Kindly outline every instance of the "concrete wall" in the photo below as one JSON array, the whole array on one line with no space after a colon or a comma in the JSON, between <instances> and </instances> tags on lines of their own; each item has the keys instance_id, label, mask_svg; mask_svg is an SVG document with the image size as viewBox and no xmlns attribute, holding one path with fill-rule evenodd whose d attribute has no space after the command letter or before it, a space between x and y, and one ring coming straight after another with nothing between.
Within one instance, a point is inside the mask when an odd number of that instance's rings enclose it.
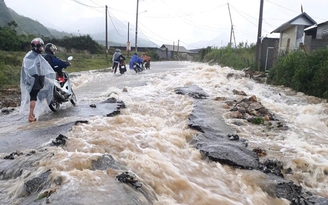
<instances>
[{"instance_id":1,"label":"concrete wall","mask_svg":"<svg viewBox=\"0 0 328 205\"><path fill-rule=\"evenodd\" d=\"M310 49L311 51L316 49L323 48L328 48L328 39L312 39L311 42Z\"/></svg>"},{"instance_id":2,"label":"concrete wall","mask_svg":"<svg viewBox=\"0 0 328 205\"><path fill-rule=\"evenodd\" d=\"M260 66L261 71L267 71L273 66L275 61L277 57L278 48L279 40L278 38L264 38L262 41L261 51L261 55Z\"/></svg>"},{"instance_id":3,"label":"concrete wall","mask_svg":"<svg viewBox=\"0 0 328 205\"><path fill-rule=\"evenodd\" d=\"M320 24L317 29L317 32L316 39L327 39L328 37L328 22L327 22L323 24Z\"/></svg>"},{"instance_id":4,"label":"concrete wall","mask_svg":"<svg viewBox=\"0 0 328 205\"><path fill-rule=\"evenodd\" d=\"M295 50L293 49L297 48L296 41L297 26L296 26L287 30L282 33L281 34L280 38L279 53L283 51L291 50Z\"/></svg>"}]
</instances>

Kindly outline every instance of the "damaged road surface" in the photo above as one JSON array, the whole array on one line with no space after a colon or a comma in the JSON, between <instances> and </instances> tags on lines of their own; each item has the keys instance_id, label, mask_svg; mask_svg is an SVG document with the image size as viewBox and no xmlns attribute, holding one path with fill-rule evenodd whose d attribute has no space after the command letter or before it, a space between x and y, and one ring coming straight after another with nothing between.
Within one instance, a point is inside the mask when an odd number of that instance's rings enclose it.
<instances>
[{"instance_id":1,"label":"damaged road surface","mask_svg":"<svg viewBox=\"0 0 328 205\"><path fill-rule=\"evenodd\" d=\"M300 186L295 184L291 181L285 180L282 173L283 169L282 163L277 160L268 160L262 163L259 160L257 153L247 148L247 141L238 137L230 137L233 136L238 136L235 130L229 127L225 122L222 116L225 113L221 110L216 108L215 101L207 99L208 95L199 87L195 85L190 86L182 87L176 89L176 93L179 94L187 95L194 98L194 109L189 118L189 127L197 130L201 132L190 142L195 148L199 150L202 155L212 161L231 166L235 168L252 170L257 171L261 171L267 175L266 179L270 185L269 194L279 198L284 198L290 201L292 205L306 204L327 205L328 203L328 199L311 194L305 190Z\"/></svg>"}]
</instances>

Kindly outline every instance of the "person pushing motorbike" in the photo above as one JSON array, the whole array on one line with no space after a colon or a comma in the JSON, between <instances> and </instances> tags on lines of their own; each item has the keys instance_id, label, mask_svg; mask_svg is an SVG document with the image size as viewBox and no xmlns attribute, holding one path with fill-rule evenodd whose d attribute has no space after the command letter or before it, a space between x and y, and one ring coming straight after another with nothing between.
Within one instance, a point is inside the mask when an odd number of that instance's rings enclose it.
<instances>
[{"instance_id":1,"label":"person pushing motorbike","mask_svg":"<svg viewBox=\"0 0 328 205\"><path fill-rule=\"evenodd\" d=\"M114 53L112 58L113 66L112 64L113 73L115 74L117 70L117 69L122 62L124 63L125 57L121 54L121 50L120 49L116 49L115 53Z\"/></svg>"},{"instance_id":2,"label":"person pushing motorbike","mask_svg":"<svg viewBox=\"0 0 328 205\"><path fill-rule=\"evenodd\" d=\"M51 66L56 73L57 71L59 82L64 83L65 81L62 70L67 67L71 65L71 63L69 62L64 61L56 57L55 54L57 50L57 47L52 43L47 43L45 47L45 52L43 55L43 56L48 62Z\"/></svg>"},{"instance_id":3,"label":"person pushing motorbike","mask_svg":"<svg viewBox=\"0 0 328 205\"><path fill-rule=\"evenodd\" d=\"M143 64L146 69L150 69L150 65L151 57L147 55L145 54L147 53L142 53Z\"/></svg>"},{"instance_id":4,"label":"person pushing motorbike","mask_svg":"<svg viewBox=\"0 0 328 205\"><path fill-rule=\"evenodd\" d=\"M54 86L54 82L56 75L54 71L47 61L42 57L42 53L44 50L44 41L40 38L34 38L31 42L32 49L26 54L23 60L20 79L21 97L20 113L23 113L28 110L29 114L28 121L32 122L36 121L36 116L44 112L46 108L50 102L52 98L52 91ZM37 109L38 107L36 115L34 112L36 107ZM46 103L42 102L46 101ZM38 106L35 105L38 104Z\"/></svg>"}]
</instances>

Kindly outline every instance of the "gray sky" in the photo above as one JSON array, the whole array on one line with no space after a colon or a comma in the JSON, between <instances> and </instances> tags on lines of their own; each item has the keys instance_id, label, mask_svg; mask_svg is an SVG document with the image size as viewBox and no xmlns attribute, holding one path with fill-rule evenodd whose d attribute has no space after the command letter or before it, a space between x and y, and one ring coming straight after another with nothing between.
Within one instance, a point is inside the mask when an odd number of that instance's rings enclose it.
<instances>
[{"instance_id":1,"label":"gray sky","mask_svg":"<svg viewBox=\"0 0 328 205\"><path fill-rule=\"evenodd\" d=\"M257 38L260 0L204 0L200 1L186 0L139 0L138 32L146 35L148 39L159 44L177 42L179 39L181 45L187 46L195 42L205 40L211 40L223 33L226 35L226 42L221 42L224 44L230 41L231 22L229 17L228 2L229 4L232 21L234 27L236 43L241 42L255 43ZM118 19L121 23L117 23L116 28L128 27L126 22L130 22L130 31L135 32L137 0L118 0L114 1L102 0L24 0L20 1L14 0L5 0L6 5L21 15L37 20L48 27L52 26L57 27L70 24L82 18L105 17L105 5L107 5L110 17ZM327 11L328 5L328 0L264 0L263 23L262 36L275 37L279 35L269 35L273 30L301 13L301 4L304 11L318 23L328 21Z\"/></svg>"}]
</instances>

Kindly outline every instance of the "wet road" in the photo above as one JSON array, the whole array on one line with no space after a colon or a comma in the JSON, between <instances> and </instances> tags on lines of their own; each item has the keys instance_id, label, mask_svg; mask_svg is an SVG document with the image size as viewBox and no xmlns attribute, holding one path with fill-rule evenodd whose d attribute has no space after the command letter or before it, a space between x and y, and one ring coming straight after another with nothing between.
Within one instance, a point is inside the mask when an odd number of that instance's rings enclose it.
<instances>
[{"instance_id":1,"label":"wet road","mask_svg":"<svg viewBox=\"0 0 328 205\"><path fill-rule=\"evenodd\" d=\"M161 62L153 63L151 69L137 74L130 69L123 75L110 73L108 69L75 73L71 73L72 85L78 99L77 107L72 106L69 102L62 104L62 108L56 114L50 111L39 117L37 123L28 123L25 116L18 114L19 108L15 108L15 111L7 115L0 115L0 153L9 153L17 151L21 151L27 149L36 149L43 145L49 144L60 134L64 135L71 130L76 121L87 120L91 117L98 116L103 116L116 110L116 104L101 103L113 95L116 91L121 92L124 87L139 86L147 85L147 81L151 80L151 75L173 68L172 63ZM186 66L178 63L173 64L174 68ZM95 104L97 108L91 108L90 104Z\"/></svg>"}]
</instances>

